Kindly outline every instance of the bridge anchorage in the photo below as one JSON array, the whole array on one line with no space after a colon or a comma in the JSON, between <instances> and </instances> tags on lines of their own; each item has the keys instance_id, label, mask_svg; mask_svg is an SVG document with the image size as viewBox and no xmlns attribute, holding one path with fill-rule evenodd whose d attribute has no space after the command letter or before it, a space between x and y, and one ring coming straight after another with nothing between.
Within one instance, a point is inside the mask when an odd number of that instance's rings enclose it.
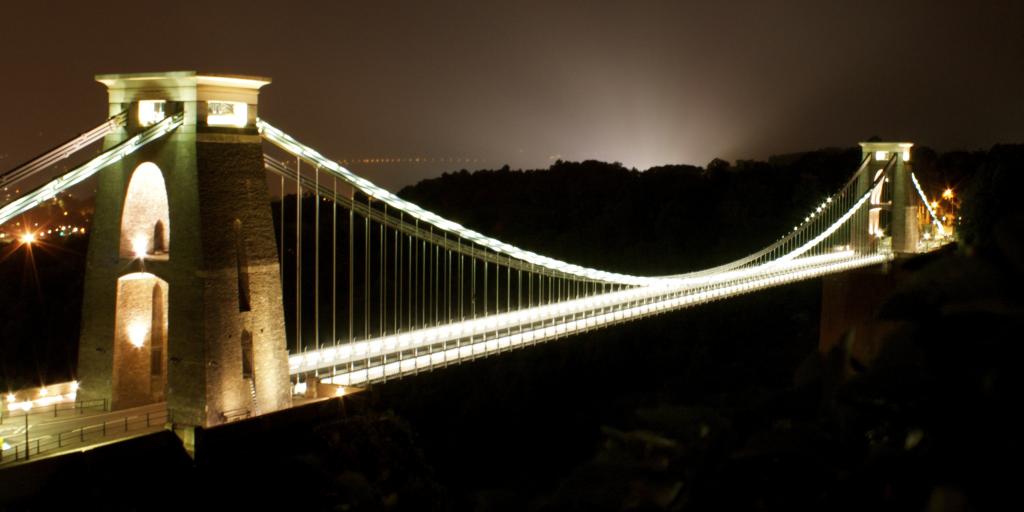
<instances>
[{"instance_id":1,"label":"bridge anchorage","mask_svg":"<svg viewBox=\"0 0 1024 512\"><path fill-rule=\"evenodd\" d=\"M187 443L192 429L291 407L294 397L342 393L346 388L413 374L597 328L793 282L885 262L898 253L920 252L923 232L934 231L934 239L949 235L930 208L911 168L911 143L862 142L862 162L849 181L774 243L746 257L700 272L661 276L636 276L591 269L531 252L481 234L402 199L309 148L257 116L258 94L268 78L172 72L97 76L108 89L111 118L96 129L0 177L0 185L16 184L102 136L102 154L0 208L0 225L92 175L99 174L87 263L78 370L80 400L106 400L115 410L166 402L169 421Z\"/></svg>"}]
</instances>

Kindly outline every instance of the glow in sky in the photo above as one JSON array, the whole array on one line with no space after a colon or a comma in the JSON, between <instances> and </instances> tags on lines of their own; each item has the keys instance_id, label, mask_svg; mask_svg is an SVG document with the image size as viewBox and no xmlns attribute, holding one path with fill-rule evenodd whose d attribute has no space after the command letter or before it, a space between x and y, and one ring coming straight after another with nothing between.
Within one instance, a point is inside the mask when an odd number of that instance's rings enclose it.
<instances>
[{"instance_id":1,"label":"glow in sky","mask_svg":"<svg viewBox=\"0 0 1024 512\"><path fill-rule=\"evenodd\" d=\"M617 161L640 168L669 163L705 164L717 156L730 160L834 146L851 146L873 135L940 149L987 148L994 143L1024 141L1024 30L1024 4L1017 2L654 2L327 2L292 4L265 0L155 3L114 0L100 7L87 2L20 2L6 6L0 44L8 101L0 127L0 169L8 169L106 118L105 89L91 79L97 73L188 69L269 76L275 81L262 91L259 115L335 159L423 159L419 162L349 165L390 189L458 168L545 167L555 159Z\"/></svg>"}]
</instances>

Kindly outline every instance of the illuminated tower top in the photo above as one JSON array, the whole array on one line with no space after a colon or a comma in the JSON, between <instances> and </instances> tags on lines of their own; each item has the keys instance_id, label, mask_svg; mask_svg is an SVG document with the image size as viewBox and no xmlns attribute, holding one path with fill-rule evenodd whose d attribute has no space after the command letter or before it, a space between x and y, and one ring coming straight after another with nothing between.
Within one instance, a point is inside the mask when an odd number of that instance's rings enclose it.
<instances>
[{"instance_id":1,"label":"illuminated tower top","mask_svg":"<svg viewBox=\"0 0 1024 512\"><path fill-rule=\"evenodd\" d=\"M862 158L871 155L874 161L888 161L892 154L896 153L900 155L900 162L910 162L911 149L914 144L906 142L862 142L858 144L862 147Z\"/></svg>"},{"instance_id":2,"label":"illuminated tower top","mask_svg":"<svg viewBox=\"0 0 1024 512\"><path fill-rule=\"evenodd\" d=\"M114 115L130 108L129 128L144 127L159 121L166 116L180 111L184 112L184 127L195 127L202 131L207 127L254 128L257 112L259 89L272 81L266 77L200 73L193 71L175 71L173 72L114 74L96 75L96 80L108 87L109 101L109 115Z\"/></svg>"}]
</instances>

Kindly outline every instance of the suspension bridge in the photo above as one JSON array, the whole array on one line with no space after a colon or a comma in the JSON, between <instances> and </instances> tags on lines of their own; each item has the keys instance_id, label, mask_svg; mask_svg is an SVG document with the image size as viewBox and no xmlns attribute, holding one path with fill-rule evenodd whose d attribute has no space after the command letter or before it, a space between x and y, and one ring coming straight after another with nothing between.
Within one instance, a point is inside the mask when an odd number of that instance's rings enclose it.
<instances>
[{"instance_id":1,"label":"suspension bridge","mask_svg":"<svg viewBox=\"0 0 1024 512\"><path fill-rule=\"evenodd\" d=\"M163 423L187 438L189 430L292 407L294 396L344 392L344 388L399 378L576 334L798 281L884 263L898 254L924 251L923 238L944 238L947 234L910 168L911 143L862 142L863 158L844 186L813 208L800 223L770 245L737 260L697 272L658 276L630 275L586 267L536 253L474 231L401 198L331 160L257 115L258 93L269 78L172 72L97 76L108 89L110 118L95 128L0 176L0 186L27 190L0 208L1 226L85 180L95 179L97 191L87 259L77 380L64 399L124 412L147 426ZM52 405L56 418L59 398L42 401L35 390L8 394L3 407L8 414ZM48 174L56 164L102 141L101 153L57 177ZM18 454L31 453L31 438L27 434ZM3 453L8 461L18 446L8 446Z\"/></svg>"}]
</instances>

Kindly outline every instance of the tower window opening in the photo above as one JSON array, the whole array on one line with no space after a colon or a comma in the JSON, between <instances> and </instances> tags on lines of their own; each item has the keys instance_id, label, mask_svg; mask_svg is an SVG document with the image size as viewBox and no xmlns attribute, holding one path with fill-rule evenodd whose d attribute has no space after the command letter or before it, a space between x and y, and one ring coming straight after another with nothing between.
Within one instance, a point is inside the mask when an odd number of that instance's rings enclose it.
<instances>
[{"instance_id":1,"label":"tower window opening","mask_svg":"<svg viewBox=\"0 0 1024 512\"><path fill-rule=\"evenodd\" d=\"M138 103L138 120L140 125L145 126L150 126L164 119L166 115L166 100L140 100Z\"/></svg>"},{"instance_id":2,"label":"tower window opening","mask_svg":"<svg viewBox=\"0 0 1024 512\"><path fill-rule=\"evenodd\" d=\"M249 278L248 273L248 262L244 239L242 233L242 226L240 220L236 219L234 222L234 227L236 258L237 283L239 311L246 312L251 310Z\"/></svg>"},{"instance_id":3,"label":"tower window opening","mask_svg":"<svg viewBox=\"0 0 1024 512\"><path fill-rule=\"evenodd\" d=\"M242 368L242 375L243 379L252 379L254 373L253 366L253 343L251 333L247 330L243 330L240 338L241 342Z\"/></svg>"},{"instance_id":4,"label":"tower window opening","mask_svg":"<svg viewBox=\"0 0 1024 512\"><path fill-rule=\"evenodd\" d=\"M227 126L242 127L246 126L248 119L248 106L245 102L222 101L208 101L207 125L212 126Z\"/></svg>"},{"instance_id":5,"label":"tower window opening","mask_svg":"<svg viewBox=\"0 0 1024 512\"><path fill-rule=\"evenodd\" d=\"M162 221L158 219L154 225L154 231L152 241L152 247L151 254L166 254L167 250L165 244L165 227Z\"/></svg>"},{"instance_id":6,"label":"tower window opening","mask_svg":"<svg viewBox=\"0 0 1024 512\"><path fill-rule=\"evenodd\" d=\"M151 359L150 364L151 376L156 377L163 375L163 359L164 347L166 343L166 330L165 291L158 282L153 285L152 297L151 320Z\"/></svg>"},{"instance_id":7,"label":"tower window opening","mask_svg":"<svg viewBox=\"0 0 1024 512\"><path fill-rule=\"evenodd\" d=\"M151 162L144 162L138 166L132 174L125 196L121 222L121 233L120 256L127 259L139 258L165 260L169 258L170 226L168 197L163 177L159 168Z\"/></svg>"}]
</instances>

